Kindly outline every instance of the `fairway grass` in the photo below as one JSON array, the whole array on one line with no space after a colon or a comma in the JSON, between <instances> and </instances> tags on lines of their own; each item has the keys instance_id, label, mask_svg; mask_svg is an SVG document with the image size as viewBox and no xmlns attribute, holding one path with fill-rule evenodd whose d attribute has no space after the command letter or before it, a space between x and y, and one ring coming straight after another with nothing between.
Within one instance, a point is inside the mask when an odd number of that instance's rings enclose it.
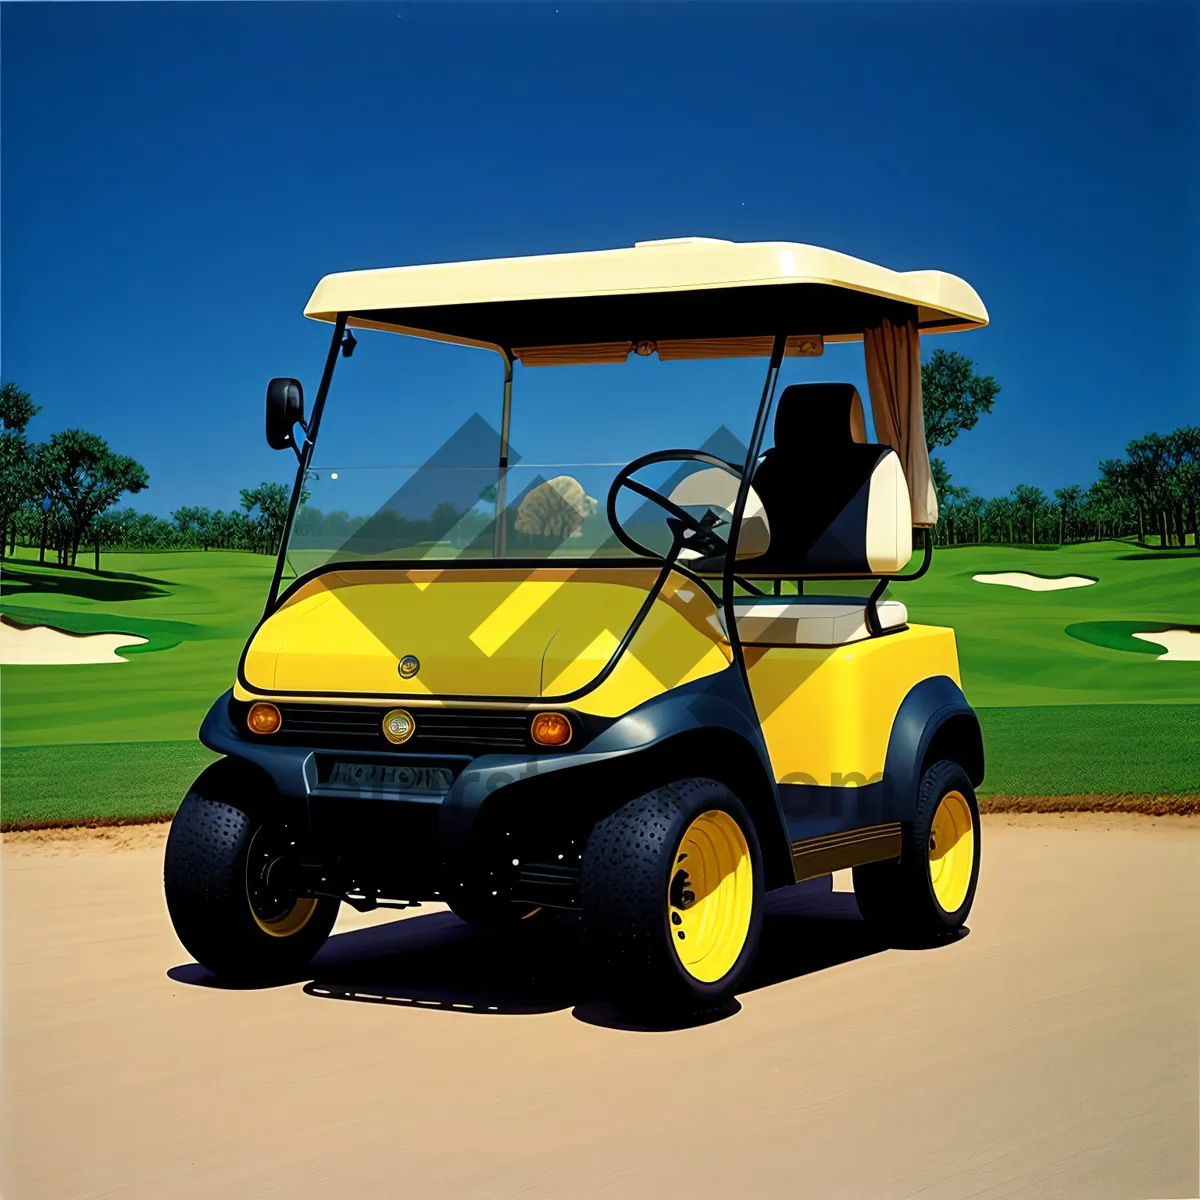
<instances>
[{"instance_id":1,"label":"fairway grass","mask_svg":"<svg viewBox=\"0 0 1200 1200\"><path fill-rule=\"evenodd\" d=\"M986 776L980 795L997 793L1025 797L1089 794L1145 794L1174 795L1200 793L1200 705L1089 705L978 709L985 744Z\"/></svg>"},{"instance_id":2,"label":"fairway grass","mask_svg":"<svg viewBox=\"0 0 1200 1200\"><path fill-rule=\"evenodd\" d=\"M217 756L196 742L180 741L31 747L4 751L0 764L0 828L5 830L95 821L131 821L159 819L174 813L192 781Z\"/></svg>"},{"instance_id":3,"label":"fairway grass","mask_svg":"<svg viewBox=\"0 0 1200 1200\"><path fill-rule=\"evenodd\" d=\"M261 614L274 563L268 556L231 551L106 554L102 574L41 568L34 562L4 563L1 610L22 624L51 624L73 632L128 632L148 638L148 644L123 650L124 665L9 666L3 668L3 748L71 743L188 741L194 739L210 703L230 687L243 645Z\"/></svg>"},{"instance_id":4,"label":"fairway grass","mask_svg":"<svg viewBox=\"0 0 1200 1200\"><path fill-rule=\"evenodd\" d=\"M1200 626L1200 555L1175 551L1161 557L1126 543L1109 542L1056 549L1008 547L940 547L925 578L891 588L915 622L955 628L965 692L981 714L988 774L981 796L1026 797L1200 795L1200 662L1160 660L1160 648L1133 637L1134 632ZM213 757L194 740L206 710L231 684L245 640L259 619L274 563L267 556L231 551L105 554L102 573L39 567L25 550L25 561L3 563L2 610L21 623L50 624L75 632L125 632L148 638L147 644L122 650L125 664L3 667L3 753L0 759L0 821L5 825L149 817L173 812L190 782ZM1011 572L1096 578L1097 585L1054 593L980 585L973 574Z\"/></svg>"},{"instance_id":5,"label":"fairway grass","mask_svg":"<svg viewBox=\"0 0 1200 1200\"><path fill-rule=\"evenodd\" d=\"M973 706L986 708L1072 705L1164 703L1200 704L1200 663L1161 661L1130 635L1137 627L1149 631L1200 625L1200 554L1176 552L1165 558L1123 542L1103 542L1046 550L999 546L937 548L929 574L916 582L894 585L890 593L905 602L911 622L950 626L956 631L964 689ZM1078 575L1097 579L1094 586L1059 591L1039 592L978 584L972 576L1015 571L1046 576ZM1095 636L1090 631L1106 625L1123 636Z\"/></svg>"},{"instance_id":6,"label":"fairway grass","mask_svg":"<svg viewBox=\"0 0 1200 1200\"><path fill-rule=\"evenodd\" d=\"M978 710L985 740L987 775L980 797L1001 796L1000 809L1038 809L1037 797L1048 797L1047 808L1071 807L1063 798L1087 796L1087 808L1106 807L1095 797L1127 797L1122 806L1137 811L1185 811L1167 797L1194 797L1187 811L1200 807L1200 705L1108 705ZM0 827L6 829L101 820L155 819L173 812L195 777L217 757L195 741L35 746L4 751L0 766Z\"/></svg>"}]
</instances>

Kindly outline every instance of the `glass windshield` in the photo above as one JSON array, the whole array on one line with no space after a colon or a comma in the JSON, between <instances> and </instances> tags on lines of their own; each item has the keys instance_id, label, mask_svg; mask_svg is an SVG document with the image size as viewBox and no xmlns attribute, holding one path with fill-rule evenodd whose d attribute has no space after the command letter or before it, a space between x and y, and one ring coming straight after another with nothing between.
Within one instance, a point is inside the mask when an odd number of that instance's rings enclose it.
<instances>
[{"instance_id":1,"label":"glass windshield","mask_svg":"<svg viewBox=\"0 0 1200 1200\"><path fill-rule=\"evenodd\" d=\"M633 356L624 364L514 368L507 470L499 468L504 382L502 359L492 352L363 330L353 359L338 362L297 516L284 541L284 581L336 562L390 560L637 559L640 555L615 535L605 509L616 474L631 460L673 447L703 451L739 466L743 462L767 365L765 358L667 362ZM626 488L617 495L616 512L620 525L651 557L665 556L673 545L667 510ZM640 470L637 480L668 497L705 464L671 461ZM690 488L685 510L698 517L706 513Z\"/></svg>"},{"instance_id":2,"label":"glass windshield","mask_svg":"<svg viewBox=\"0 0 1200 1200\"><path fill-rule=\"evenodd\" d=\"M288 575L299 575L330 563L370 560L523 559L640 557L614 535L605 511L610 487L624 463L518 463L502 473L496 465L475 467L403 466L374 468L318 467L308 471L303 498L287 544ZM659 558L670 550L671 536L662 507L624 488L618 493L616 509L620 523L630 536ZM680 478L703 468L697 463L654 463L638 473L637 480L666 495L677 489ZM692 504L684 510L702 515Z\"/></svg>"}]
</instances>

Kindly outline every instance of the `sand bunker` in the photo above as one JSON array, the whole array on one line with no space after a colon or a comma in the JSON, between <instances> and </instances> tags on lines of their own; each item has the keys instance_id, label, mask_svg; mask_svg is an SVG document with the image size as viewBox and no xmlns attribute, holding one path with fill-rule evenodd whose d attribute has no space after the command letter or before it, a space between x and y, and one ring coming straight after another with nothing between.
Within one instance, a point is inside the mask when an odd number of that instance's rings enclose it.
<instances>
[{"instance_id":1,"label":"sand bunker","mask_svg":"<svg viewBox=\"0 0 1200 1200\"><path fill-rule=\"evenodd\" d=\"M1137 632L1132 635L1136 638L1164 647L1168 652L1157 656L1158 661L1200 661L1200 631L1181 629L1175 629L1151 633Z\"/></svg>"},{"instance_id":2,"label":"sand bunker","mask_svg":"<svg viewBox=\"0 0 1200 1200\"><path fill-rule=\"evenodd\" d=\"M145 644L148 639L130 634L110 633L75 635L47 626L24 626L6 619L0 623L0 665L69 665L125 662L115 651L123 647Z\"/></svg>"},{"instance_id":3,"label":"sand bunker","mask_svg":"<svg viewBox=\"0 0 1200 1200\"><path fill-rule=\"evenodd\" d=\"M1015 587L1031 591L1051 591L1082 587L1094 584L1097 580L1079 576L1067 576L1056 578L1046 578L1022 572L1004 572L995 574L977 574L972 577L977 582Z\"/></svg>"}]
</instances>

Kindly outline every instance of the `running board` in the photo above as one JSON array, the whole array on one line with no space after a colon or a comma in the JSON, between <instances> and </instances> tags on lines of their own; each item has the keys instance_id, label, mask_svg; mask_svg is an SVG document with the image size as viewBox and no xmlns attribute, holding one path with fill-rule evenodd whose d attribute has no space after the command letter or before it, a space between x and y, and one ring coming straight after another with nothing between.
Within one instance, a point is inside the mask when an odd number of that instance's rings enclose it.
<instances>
[{"instance_id":1,"label":"running board","mask_svg":"<svg viewBox=\"0 0 1200 1200\"><path fill-rule=\"evenodd\" d=\"M900 857L902 847L900 823L889 823L797 841L791 845L792 862L796 882L821 876L850 867Z\"/></svg>"}]
</instances>

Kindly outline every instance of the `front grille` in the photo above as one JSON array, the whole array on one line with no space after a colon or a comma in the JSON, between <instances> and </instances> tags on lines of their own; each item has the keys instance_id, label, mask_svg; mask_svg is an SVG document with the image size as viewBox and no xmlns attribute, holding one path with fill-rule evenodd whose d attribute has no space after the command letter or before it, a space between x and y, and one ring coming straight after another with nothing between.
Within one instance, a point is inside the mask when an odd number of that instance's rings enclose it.
<instances>
[{"instance_id":1,"label":"front grille","mask_svg":"<svg viewBox=\"0 0 1200 1200\"><path fill-rule=\"evenodd\" d=\"M528 734L532 714L489 710L407 708L414 718L417 729L410 739L398 746L388 741L382 733L382 720L393 707L322 705L285 703L278 705L282 718L281 731L272 737L273 741L317 747L370 750L378 749L410 753L478 753L499 750L525 751L535 748Z\"/></svg>"}]
</instances>

